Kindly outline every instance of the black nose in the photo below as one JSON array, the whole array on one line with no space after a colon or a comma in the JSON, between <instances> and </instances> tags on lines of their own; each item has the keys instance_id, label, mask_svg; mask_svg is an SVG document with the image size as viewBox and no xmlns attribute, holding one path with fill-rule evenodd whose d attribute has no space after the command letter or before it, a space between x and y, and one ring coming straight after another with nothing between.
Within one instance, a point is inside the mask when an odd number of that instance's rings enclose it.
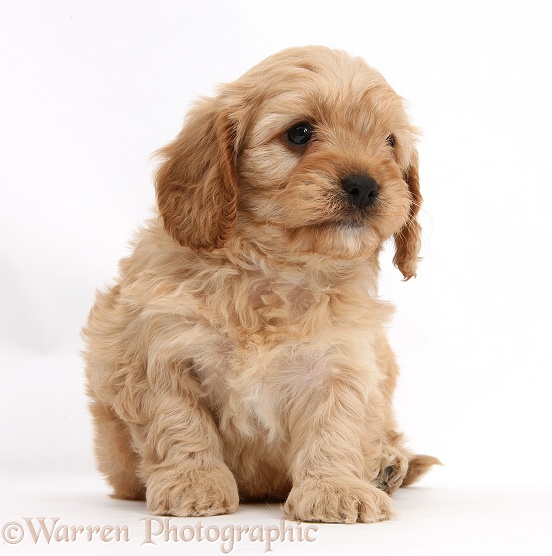
<instances>
[{"instance_id":1,"label":"black nose","mask_svg":"<svg viewBox=\"0 0 552 556\"><path fill-rule=\"evenodd\" d=\"M353 174L346 177L342 180L342 187L349 195L350 201L359 208L364 208L372 205L376 200L379 193L378 183L370 176L363 174Z\"/></svg>"}]
</instances>

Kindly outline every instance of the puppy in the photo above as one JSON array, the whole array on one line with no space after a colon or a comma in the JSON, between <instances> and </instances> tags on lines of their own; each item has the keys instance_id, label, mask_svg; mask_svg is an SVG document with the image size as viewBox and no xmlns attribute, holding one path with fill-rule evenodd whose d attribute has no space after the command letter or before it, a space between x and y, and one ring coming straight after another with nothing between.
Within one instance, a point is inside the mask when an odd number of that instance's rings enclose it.
<instances>
[{"instance_id":1,"label":"puppy","mask_svg":"<svg viewBox=\"0 0 552 556\"><path fill-rule=\"evenodd\" d=\"M159 153L163 159L156 176L157 214L136 237L132 254L121 262L118 283L98 295L84 331L86 368L98 464L119 499L146 499L150 512L161 515L203 516L235 512L240 500L285 499L284 516L293 520L331 522L375 522L390 517L390 493L413 482L438 460L408 453L394 419L391 399L399 371L384 331L393 309L377 298L378 256L384 243L392 237L396 248L394 263L407 280L416 274L421 229L416 219L421 203L414 129L404 111L402 101L379 73L358 58L320 46L288 49L265 60L232 84L223 86L216 97L202 99L193 107L179 136Z\"/></svg>"}]
</instances>

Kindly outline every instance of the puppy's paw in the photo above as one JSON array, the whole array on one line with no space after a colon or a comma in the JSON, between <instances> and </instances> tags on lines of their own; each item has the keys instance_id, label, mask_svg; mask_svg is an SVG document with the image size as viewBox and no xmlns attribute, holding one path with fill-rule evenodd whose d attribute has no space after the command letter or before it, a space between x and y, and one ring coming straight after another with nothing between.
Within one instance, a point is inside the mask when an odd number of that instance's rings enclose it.
<instances>
[{"instance_id":1,"label":"puppy's paw","mask_svg":"<svg viewBox=\"0 0 552 556\"><path fill-rule=\"evenodd\" d=\"M408 471L409 464L408 455L396 448L392 447L387 447L384 451L381 460L379 474L372 482L373 485L390 495L402 485Z\"/></svg>"},{"instance_id":2,"label":"puppy's paw","mask_svg":"<svg viewBox=\"0 0 552 556\"><path fill-rule=\"evenodd\" d=\"M148 479L146 497L148 509L152 513L158 515L167 515L183 517L220 515L235 512L240 504L236 482L230 470L224 465L207 470L195 468L164 470L155 471Z\"/></svg>"},{"instance_id":3,"label":"puppy's paw","mask_svg":"<svg viewBox=\"0 0 552 556\"><path fill-rule=\"evenodd\" d=\"M369 483L358 479L346 478L342 479L309 479L293 487L284 506L284 514L287 519L301 521L307 521L337 523L375 522L387 519L391 516L391 500L386 494Z\"/></svg>"}]
</instances>

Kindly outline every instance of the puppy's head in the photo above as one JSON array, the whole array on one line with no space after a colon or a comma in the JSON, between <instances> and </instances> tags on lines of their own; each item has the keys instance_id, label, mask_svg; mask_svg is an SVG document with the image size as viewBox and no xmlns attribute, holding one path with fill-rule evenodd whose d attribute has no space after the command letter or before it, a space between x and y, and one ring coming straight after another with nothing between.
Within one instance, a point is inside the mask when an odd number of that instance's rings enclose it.
<instances>
[{"instance_id":1,"label":"puppy's head","mask_svg":"<svg viewBox=\"0 0 552 556\"><path fill-rule=\"evenodd\" d=\"M420 229L416 217L422 201L419 188L414 128L410 124L401 100L379 73L357 58L322 47L304 47L286 50L263 61L235 82L221 88L217 97L200 101L191 112L180 136L160 152L164 159L156 179L158 205L166 230L180 244L197 249L218 249L234 236L262 245L265 251L317 253L338 257L365 257L374 253L393 235L396 247L394 262L407 279L415 275L420 243Z\"/></svg>"}]
</instances>

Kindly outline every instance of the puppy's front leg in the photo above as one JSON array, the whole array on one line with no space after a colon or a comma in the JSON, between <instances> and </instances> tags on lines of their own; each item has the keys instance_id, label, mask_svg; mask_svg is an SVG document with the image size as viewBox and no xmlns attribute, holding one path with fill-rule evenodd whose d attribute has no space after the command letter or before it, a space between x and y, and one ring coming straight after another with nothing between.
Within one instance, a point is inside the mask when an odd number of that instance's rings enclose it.
<instances>
[{"instance_id":1,"label":"puppy's front leg","mask_svg":"<svg viewBox=\"0 0 552 556\"><path fill-rule=\"evenodd\" d=\"M149 405L150 419L147 424L132 428L142 455L141 475L146 484L146 497L148 508L153 514L181 516L201 516L225 514L236 511L239 501L236 482L230 470L223 461L221 441L217 427L209 411L191 387L176 393L157 392L146 395L141 404Z\"/></svg>"},{"instance_id":2,"label":"puppy's front leg","mask_svg":"<svg viewBox=\"0 0 552 556\"><path fill-rule=\"evenodd\" d=\"M290 415L292 489L284 507L286 518L297 520L341 523L372 522L384 520L390 516L390 498L383 492L371 484L366 472L367 464L363 448L366 444L366 401L358 389L342 380L336 378L314 395L310 393L297 400Z\"/></svg>"}]
</instances>

